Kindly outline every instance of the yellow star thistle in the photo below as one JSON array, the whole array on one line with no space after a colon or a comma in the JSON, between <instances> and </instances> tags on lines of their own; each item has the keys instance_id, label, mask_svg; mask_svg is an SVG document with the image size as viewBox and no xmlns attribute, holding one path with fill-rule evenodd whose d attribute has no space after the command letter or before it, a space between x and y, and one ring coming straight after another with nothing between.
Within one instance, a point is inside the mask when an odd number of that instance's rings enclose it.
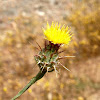
<instances>
[{"instance_id":1,"label":"yellow star thistle","mask_svg":"<svg viewBox=\"0 0 100 100\"><path fill-rule=\"evenodd\" d=\"M55 44L68 44L71 40L71 38L72 36L68 26L66 28L63 24L62 28L61 25L56 22L52 22L51 27L47 22L47 27L46 28L48 29L43 29L44 34L46 39L50 41Z\"/></svg>"},{"instance_id":2,"label":"yellow star thistle","mask_svg":"<svg viewBox=\"0 0 100 100\"><path fill-rule=\"evenodd\" d=\"M52 22L52 24L50 27L48 23L47 24L47 28L46 30L44 29L43 28L44 34L47 40L49 40L49 42L46 42L45 40L45 44L44 48L41 48L39 45L38 43L38 45L40 49L39 53L37 54L39 55L35 55L34 58L40 70L36 76L32 78L28 84L15 96L10 100L15 100L20 96L32 85L37 81L42 78L45 74L46 72L50 72L55 71L57 74L57 65L62 65L60 66L64 67L66 70L71 71L65 67L65 66L61 64L59 60L64 58L67 57L72 57L74 56L69 56L59 57L59 53L60 53L62 52L58 52L60 48L58 48L62 45L60 44L68 44L71 40L72 35L71 34L69 28L70 27L65 27L64 25L61 27L60 28L61 25L57 23Z\"/></svg>"}]
</instances>

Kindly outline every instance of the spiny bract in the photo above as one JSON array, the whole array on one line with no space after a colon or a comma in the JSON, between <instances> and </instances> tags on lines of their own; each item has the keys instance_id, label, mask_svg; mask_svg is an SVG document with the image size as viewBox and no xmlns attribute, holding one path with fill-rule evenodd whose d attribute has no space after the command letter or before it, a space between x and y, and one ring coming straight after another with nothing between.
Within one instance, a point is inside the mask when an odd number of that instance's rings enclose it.
<instances>
[{"instance_id":1,"label":"spiny bract","mask_svg":"<svg viewBox=\"0 0 100 100\"><path fill-rule=\"evenodd\" d=\"M58 57L59 59L58 53L59 45L58 44L54 44L50 42L49 43L49 44L45 46L46 47L42 49L39 53L39 55L37 55L36 54L35 59L41 71L46 70L48 71L46 72L51 72L55 70L56 70L56 66L58 63Z\"/></svg>"}]
</instances>

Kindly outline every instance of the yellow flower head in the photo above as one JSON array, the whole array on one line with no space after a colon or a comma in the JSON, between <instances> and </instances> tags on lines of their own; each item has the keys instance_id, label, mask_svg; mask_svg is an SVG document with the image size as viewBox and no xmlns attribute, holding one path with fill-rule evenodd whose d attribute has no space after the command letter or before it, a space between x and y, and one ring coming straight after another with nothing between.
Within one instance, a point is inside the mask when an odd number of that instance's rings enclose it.
<instances>
[{"instance_id":1,"label":"yellow flower head","mask_svg":"<svg viewBox=\"0 0 100 100\"><path fill-rule=\"evenodd\" d=\"M71 35L68 25L66 28L63 24L62 28L61 25L55 22L56 23L52 22L51 27L47 22L47 26L46 29L47 27L46 31L44 28L43 30L45 37L45 38L55 44L68 44L71 40L72 35Z\"/></svg>"}]
</instances>

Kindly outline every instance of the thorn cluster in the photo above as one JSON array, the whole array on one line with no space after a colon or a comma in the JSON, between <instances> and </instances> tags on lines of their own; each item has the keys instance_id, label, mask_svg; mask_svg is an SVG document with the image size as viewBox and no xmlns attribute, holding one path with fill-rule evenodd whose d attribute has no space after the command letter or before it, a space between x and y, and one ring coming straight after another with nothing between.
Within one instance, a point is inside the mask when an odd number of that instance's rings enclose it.
<instances>
[{"instance_id":1,"label":"thorn cluster","mask_svg":"<svg viewBox=\"0 0 100 100\"><path fill-rule=\"evenodd\" d=\"M59 59L58 54L58 50L60 45L51 43L50 41L48 45L46 44L45 43L45 48L41 49L41 50L38 55L35 55L34 57L41 71L46 70L47 72L51 72L55 70L56 70L55 64L56 66L58 62L58 57Z\"/></svg>"},{"instance_id":2,"label":"thorn cluster","mask_svg":"<svg viewBox=\"0 0 100 100\"><path fill-rule=\"evenodd\" d=\"M60 46L60 44L54 44L49 41L49 43L48 45L45 41L45 47L42 49L41 50L38 55L35 55L34 57L36 61L36 62L38 65L41 71L45 70L45 71L49 72L56 71L54 72L58 73L57 68L57 66L58 64L65 68L66 70L71 71L68 69L63 65L59 62L59 60L64 58L67 57L75 57L73 56L69 56L59 57L59 55L57 54L59 54L58 50Z\"/></svg>"}]
</instances>

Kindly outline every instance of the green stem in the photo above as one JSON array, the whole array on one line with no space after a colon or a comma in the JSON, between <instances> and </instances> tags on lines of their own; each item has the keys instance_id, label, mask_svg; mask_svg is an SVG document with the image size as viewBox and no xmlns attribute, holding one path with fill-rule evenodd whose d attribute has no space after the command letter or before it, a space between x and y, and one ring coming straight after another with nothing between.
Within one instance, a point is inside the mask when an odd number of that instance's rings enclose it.
<instances>
[{"instance_id":1,"label":"green stem","mask_svg":"<svg viewBox=\"0 0 100 100\"><path fill-rule=\"evenodd\" d=\"M20 92L13 98L10 100L15 100L20 96L33 84L38 80L40 79L45 75L46 71L44 70L41 72L40 70L39 72L36 76L31 79L31 80Z\"/></svg>"}]
</instances>

